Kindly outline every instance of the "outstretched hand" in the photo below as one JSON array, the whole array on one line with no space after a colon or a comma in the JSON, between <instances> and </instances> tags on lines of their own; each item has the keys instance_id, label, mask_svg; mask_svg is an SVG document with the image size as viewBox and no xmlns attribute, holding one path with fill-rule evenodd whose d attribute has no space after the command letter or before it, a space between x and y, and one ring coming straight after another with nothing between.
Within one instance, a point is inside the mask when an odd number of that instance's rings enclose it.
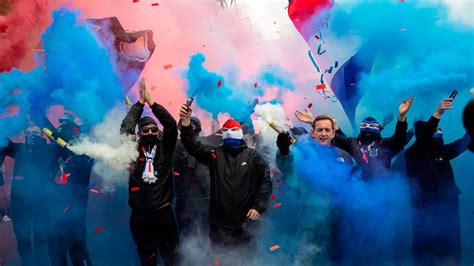
<instances>
[{"instance_id":1,"label":"outstretched hand","mask_svg":"<svg viewBox=\"0 0 474 266\"><path fill-rule=\"evenodd\" d=\"M313 115L306 107L303 112L301 112L297 110L295 113L295 115L299 121L310 124L312 124L314 119Z\"/></svg>"},{"instance_id":2,"label":"outstretched hand","mask_svg":"<svg viewBox=\"0 0 474 266\"><path fill-rule=\"evenodd\" d=\"M181 125L186 127L190 125L191 123L191 121L192 109L185 104L183 104L180 110L179 117L180 117Z\"/></svg>"},{"instance_id":3,"label":"outstretched hand","mask_svg":"<svg viewBox=\"0 0 474 266\"><path fill-rule=\"evenodd\" d=\"M398 120L401 122L407 121L406 120L406 113L408 112L412 105L414 98L415 97L411 96L410 97L408 100L404 99L400 105L399 108L399 116Z\"/></svg>"},{"instance_id":4,"label":"outstretched hand","mask_svg":"<svg viewBox=\"0 0 474 266\"><path fill-rule=\"evenodd\" d=\"M445 111L446 110L452 109L452 100L451 98L447 98L443 100L442 100L439 105L437 109L434 113L433 116L438 119L440 119L441 116Z\"/></svg>"}]
</instances>

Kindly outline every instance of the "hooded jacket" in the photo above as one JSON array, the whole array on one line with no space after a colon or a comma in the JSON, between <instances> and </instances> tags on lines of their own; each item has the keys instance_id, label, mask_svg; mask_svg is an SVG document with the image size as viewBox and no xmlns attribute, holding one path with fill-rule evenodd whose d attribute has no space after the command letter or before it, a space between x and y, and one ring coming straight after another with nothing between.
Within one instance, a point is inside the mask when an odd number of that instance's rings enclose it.
<instances>
[{"instance_id":1,"label":"hooded jacket","mask_svg":"<svg viewBox=\"0 0 474 266\"><path fill-rule=\"evenodd\" d=\"M5 155L15 159L13 173L11 197L12 201L20 200L26 203L34 203L39 200L44 200L46 187L51 183L55 165L54 146L46 143L47 142L35 144L15 143L9 140L7 146L0 149L0 167L3 163Z\"/></svg>"},{"instance_id":2,"label":"hooded jacket","mask_svg":"<svg viewBox=\"0 0 474 266\"><path fill-rule=\"evenodd\" d=\"M144 212L152 212L156 211L168 203L172 202L174 196L173 187L173 170L172 166L173 158L173 154L177 139L177 128L176 121L164 107L156 103L150 107L153 113L163 127L163 135L162 139L155 138L156 152L153 161L154 175L158 180L153 183L145 182L142 177L146 164L146 160L144 150L148 148L139 141L137 147L139 155L136 161L132 163L130 167L129 190L129 205L133 211ZM122 122L121 127L121 134L135 135L135 128L139 121L143 112L144 105L137 101L131 108Z\"/></svg>"},{"instance_id":3,"label":"hooded jacket","mask_svg":"<svg viewBox=\"0 0 474 266\"><path fill-rule=\"evenodd\" d=\"M381 137L372 144L369 150L369 145L363 145L359 138L346 137L336 134L335 139L335 146L349 153L354 159L357 165L362 170L362 179L370 179L376 176L382 176L387 175L391 165L391 159L397 155L402 150L405 145L407 130L407 121L403 122L397 121L396 128L394 135L388 138L381 138ZM363 152L368 150L368 152Z\"/></svg>"},{"instance_id":4,"label":"hooded jacket","mask_svg":"<svg viewBox=\"0 0 474 266\"><path fill-rule=\"evenodd\" d=\"M249 209L255 209L261 214L265 211L272 191L272 184L270 178L270 173L268 165L257 151L248 147L243 140L240 146L235 148L231 148L221 145L217 147L209 145L205 145L198 141L193 133L191 125L187 127L183 126L181 132L181 140L188 153L192 156L199 162L208 166L210 173L210 196L209 219L211 223L230 229L236 229L240 228L246 219L246 215Z\"/></svg>"},{"instance_id":5,"label":"hooded jacket","mask_svg":"<svg viewBox=\"0 0 474 266\"><path fill-rule=\"evenodd\" d=\"M467 134L462 138L457 140L452 143L444 145L434 145L433 140L433 136L440 120L432 116L423 128L417 128L416 136L416 140L412 146L408 148L405 154L407 173L412 182L412 200L415 206L422 207L423 205L442 201L457 205L460 191L455 182L453 170L450 161L458 156L466 150L471 138Z\"/></svg>"}]
</instances>

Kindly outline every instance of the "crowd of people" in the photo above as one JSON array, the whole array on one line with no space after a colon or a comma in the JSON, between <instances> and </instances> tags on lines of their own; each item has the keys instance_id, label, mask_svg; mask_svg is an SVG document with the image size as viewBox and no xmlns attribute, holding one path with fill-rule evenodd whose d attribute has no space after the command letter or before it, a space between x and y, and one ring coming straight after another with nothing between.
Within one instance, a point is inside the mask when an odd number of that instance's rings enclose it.
<instances>
[{"instance_id":1,"label":"crowd of people","mask_svg":"<svg viewBox=\"0 0 474 266\"><path fill-rule=\"evenodd\" d=\"M311 125L312 130L308 133L304 128L294 128L275 137L277 152L273 163L263 155L260 147L252 148L246 142L250 134L239 121L228 119L219 131L205 137L200 136L201 128L200 120L192 115L192 105L182 104L178 123L165 108L153 100L143 80L139 84L139 100L129 110L121 125L121 134L135 138L139 157L129 165L129 205L131 209L130 230L142 265L156 265L160 255L166 265L181 265L179 245L193 235L208 235L212 248L222 251L241 248L254 249L254 239L259 233L259 223L266 210L275 186L269 164L276 164L285 179L295 175L294 141L307 134L316 143L318 150L333 167L346 167L351 171L340 173L358 177L365 182L377 179L389 178L394 170L391 163L401 153L405 160L405 169L409 180L412 210L412 252L414 265L461 265L461 232L459 210L459 189L456 184L451 161L468 149L474 150L471 138L474 133L474 101L470 102L464 112L464 123L467 130L463 137L449 144L444 144L442 131L438 126L441 116L452 107L453 98L443 99L427 121L416 121L413 130L408 130L407 115L414 101L413 97L400 103L394 135L385 139L380 135L386 123L379 123L374 117L367 117L360 122L360 134L356 137L346 136L330 114L314 116L309 112L297 112L297 118ZM11 218L17 241L17 249L23 265L67 265L68 256L73 265L93 265L87 248L86 217L91 171L94 161L85 155L76 155L62 145L48 144L39 127L32 123L25 130L25 143L16 143L9 140L8 145L0 149L0 164L6 156L14 158L14 164L11 193ZM329 259L332 265L379 265L380 261L358 260L345 251L340 228L348 222L341 207L334 204L331 208ZM73 115L66 112L59 119L59 125L52 137L72 144L82 132ZM149 116L141 116L147 105L162 127L161 131L155 119ZM415 142L404 150L414 134Z\"/></svg>"}]
</instances>

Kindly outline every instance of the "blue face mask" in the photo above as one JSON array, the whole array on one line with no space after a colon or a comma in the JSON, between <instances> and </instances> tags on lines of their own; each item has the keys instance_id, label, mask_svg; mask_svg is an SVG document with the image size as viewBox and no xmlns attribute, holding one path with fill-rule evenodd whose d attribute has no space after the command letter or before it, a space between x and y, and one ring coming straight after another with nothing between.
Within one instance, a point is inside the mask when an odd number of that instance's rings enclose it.
<instances>
[{"instance_id":1,"label":"blue face mask","mask_svg":"<svg viewBox=\"0 0 474 266\"><path fill-rule=\"evenodd\" d=\"M377 121L373 120L365 120L364 118L360 124L360 132L363 133L374 133L379 134L380 132L380 125Z\"/></svg>"},{"instance_id":2,"label":"blue face mask","mask_svg":"<svg viewBox=\"0 0 474 266\"><path fill-rule=\"evenodd\" d=\"M225 139L223 139L223 145L229 147L237 147L241 145L241 139L227 138Z\"/></svg>"}]
</instances>

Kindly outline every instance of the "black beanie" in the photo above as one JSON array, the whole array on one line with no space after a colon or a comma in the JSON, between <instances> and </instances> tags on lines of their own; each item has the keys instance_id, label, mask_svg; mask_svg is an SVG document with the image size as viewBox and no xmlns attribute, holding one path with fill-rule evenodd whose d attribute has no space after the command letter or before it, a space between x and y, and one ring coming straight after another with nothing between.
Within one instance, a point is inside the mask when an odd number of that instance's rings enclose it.
<instances>
[{"instance_id":1,"label":"black beanie","mask_svg":"<svg viewBox=\"0 0 474 266\"><path fill-rule=\"evenodd\" d=\"M138 124L139 129L140 129L146 126L151 124L157 126L157 124L154 119L148 116L145 116L141 118Z\"/></svg>"}]
</instances>

